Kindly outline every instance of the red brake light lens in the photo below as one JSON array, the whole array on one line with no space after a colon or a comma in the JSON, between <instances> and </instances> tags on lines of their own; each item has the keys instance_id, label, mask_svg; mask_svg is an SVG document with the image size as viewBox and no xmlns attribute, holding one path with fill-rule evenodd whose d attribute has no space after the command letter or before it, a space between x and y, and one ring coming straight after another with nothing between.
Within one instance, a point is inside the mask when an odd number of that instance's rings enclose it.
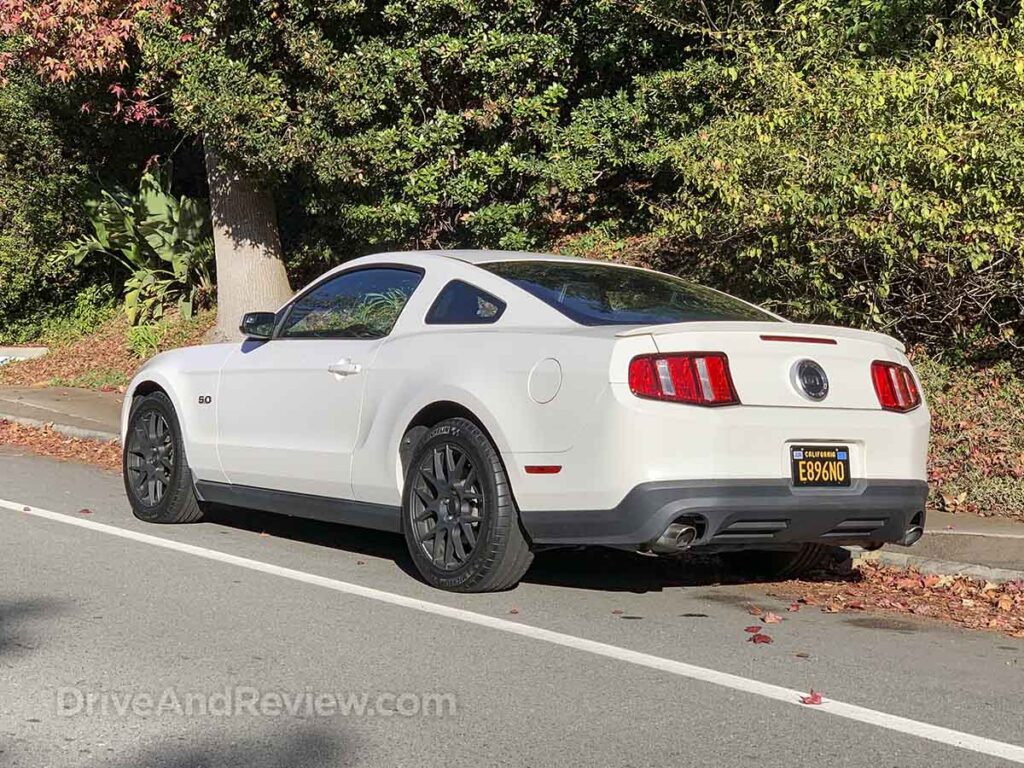
<instances>
[{"instance_id":1,"label":"red brake light lens","mask_svg":"<svg viewBox=\"0 0 1024 768\"><path fill-rule=\"evenodd\" d=\"M642 398L711 406L732 405L740 403L732 381L726 354L716 353L690 353L638 356L631 361L629 368L629 386L634 395Z\"/></svg>"},{"instance_id":2,"label":"red brake light lens","mask_svg":"<svg viewBox=\"0 0 1024 768\"><path fill-rule=\"evenodd\" d=\"M880 404L883 409L901 412L906 412L917 408L921 403L921 396L912 373L907 367L896 363L881 361L874 361L871 366L871 373L874 387Z\"/></svg>"}]
</instances>

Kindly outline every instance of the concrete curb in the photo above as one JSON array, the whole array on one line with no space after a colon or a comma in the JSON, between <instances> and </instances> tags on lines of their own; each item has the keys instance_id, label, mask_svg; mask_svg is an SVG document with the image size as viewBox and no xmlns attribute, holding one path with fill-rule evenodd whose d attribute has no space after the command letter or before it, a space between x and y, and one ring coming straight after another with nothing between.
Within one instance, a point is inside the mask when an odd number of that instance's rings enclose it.
<instances>
[{"instance_id":1,"label":"concrete curb","mask_svg":"<svg viewBox=\"0 0 1024 768\"><path fill-rule=\"evenodd\" d=\"M901 567L912 567L925 575L961 575L996 583L1024 580L1024 571L990 567L985 565L933 559L901 553L882 550L872 551L852 550L853 561L868 561Z\"/></svg>"},{"instance_id":2,"label":"concrete curb","mask_svg":"<svg viewBox=\"0 0 1024 768\"><path fill-rule=\"evenodd\" d=\"M24 426L38 428L48 427L57 432L73 438L94 440L106 442L120 440L120 434L66 425L35 419L27 417L0 413L0 419Z\"/></svg>"}]
</instances>

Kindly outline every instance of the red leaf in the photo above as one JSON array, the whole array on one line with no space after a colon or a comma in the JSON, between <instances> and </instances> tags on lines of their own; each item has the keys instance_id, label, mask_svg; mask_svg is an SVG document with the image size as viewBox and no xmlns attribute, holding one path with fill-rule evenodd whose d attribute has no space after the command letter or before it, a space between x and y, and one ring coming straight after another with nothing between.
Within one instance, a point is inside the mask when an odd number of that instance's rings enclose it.
<instances>
[{"instance_id":1,"label":"red leaf","mask_svg":"<svg viewBox=\"0 0 1024 768\"><path fill-rule=\"evenodd\" d=\"M78 510L78 514L92 514L92 510L91 510L87 508L83 508Z\"/></svg>"},{"instance_id":2,"label":"red leaf","mask_svg":"<svg viewBox=\"0 0 1024 768\"><path fill-rule=\"evenodd\" d=\"M773 642L773 639L769 636L763 633L753 634L747 640L756 644L769 644Z\"/></svg>"},{"instance_id":3,"label":"red leaf","mask_svg":"<svg viewBox=\"0 0 1024 768\"><path fill-rule=\"evenodd\" d=\"M509 614L515 615L519 614L519 610L517 608L513 608L509 610Z\"/></svg>"},{"instance_id":4,"label":"red leaf","mask_svg":"<svg viewBox=\"0 0 1024 768\"><path fill-rule=\"evenodd\" d=\"M621 609L613 609L611 613L613 614L611 615L621 615L625 612Z\"/></svg>"},{"instance_id":5,"label":"red leaf","mask_svg":"<svg viewBox=\"0 0 1024 768\"><path fill-rule=\"evenodd\" d=\"M756 625L745 627L744 631L748 633L755 634L760 633L762 628Z\"/></svg>"},{"instance_id":6,"label":"red leaf","mask_svg":"<svg viewBox=\"0 0 1024 768\"><path fill-rule=\"evenodd\" d=\"M807 705L820 705L823 700L821 694L811 689L809 695L800 698L801 703Z\"/></svg>"}]
</instances>

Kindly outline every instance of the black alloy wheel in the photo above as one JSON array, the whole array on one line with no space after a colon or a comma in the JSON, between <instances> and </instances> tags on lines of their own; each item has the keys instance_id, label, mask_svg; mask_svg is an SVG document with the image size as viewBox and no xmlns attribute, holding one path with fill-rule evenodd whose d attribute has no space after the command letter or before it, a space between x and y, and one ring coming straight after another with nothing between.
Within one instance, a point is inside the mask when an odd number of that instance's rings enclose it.
<instances>
[{"instance_id":1,"label":"black alloy wheel","mask_svg":"<svg viewBox=\"0 0 1024 768\"><path fill-rule=\"evenodd\" d=\"M413 535L425 555L430 558L436 568L449 572L468 561L475 547L483 518L482 508L483 495L476 469L466 452L455 443L443 442L432 445L431 450L421 454L414 480L412 507L414 520Z\"/></svg>"},{"instance_id":2,"label":"black alloy wheel","mask_svg":"<svg viewBox=\"0 0 1024 768\"><path fill-rule=\"evenodd\" d=\"M129 414L123 453L123 478L127 496L136 517L147 522L158 523L185 523L199 521L203 516L203 510L196 495L191 472L187 463L180 425L172 402L162 390L134 398Z\"/></svg>"},{"instance_id":3,"label":"black alloy wheel","mask_svg":"<svg viewBox=\"0 0 1024 768\"><path fill-rule=\"evenodd\" d=\"M507 589L515 585L528 569L533 556L521 525L508 478L499 455L486 433L476 423L464 418L451 418L433 426L410 450L402 502L403 530L411 557L425 581L438 588L461 592L483 592Z\"/></svg>"},{"instance_id":4,"label":"black alloy wheel","mask_svg":"<svg viewBox=\"0 0 1024 768\"><path fill-rule=\"evenodd\" d=\"M125 462L127 479L134 491L135 498L146 507L155 507L162 501L174 476L174 441L166 419L158 410L148 410L134 423L127 437L126 456Z\"/></svg>"}]
</instances>

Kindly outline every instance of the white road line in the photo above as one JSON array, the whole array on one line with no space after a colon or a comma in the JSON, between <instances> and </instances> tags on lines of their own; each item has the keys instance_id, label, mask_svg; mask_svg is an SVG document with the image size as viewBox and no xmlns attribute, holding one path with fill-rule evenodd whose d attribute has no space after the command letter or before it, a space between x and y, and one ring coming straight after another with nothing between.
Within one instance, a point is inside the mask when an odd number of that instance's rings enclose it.
<instances>
[{"instance_id":1,"label":"white road line","mask_svg":"<svg viewBox=\"0 0 1024 768\"><path fill-rule=\"evenodd\" d=\"M0 499L1 508L183 553L333 590L339 592L480 626L652 669L801 707L809 712L825 713L967 750L1024 764L1024 746L999 741L827 698L818 706L802 705L798 699L806 693L752 679L554 631L296 570L226 553Z\"/></svg>"}]
</instances>

